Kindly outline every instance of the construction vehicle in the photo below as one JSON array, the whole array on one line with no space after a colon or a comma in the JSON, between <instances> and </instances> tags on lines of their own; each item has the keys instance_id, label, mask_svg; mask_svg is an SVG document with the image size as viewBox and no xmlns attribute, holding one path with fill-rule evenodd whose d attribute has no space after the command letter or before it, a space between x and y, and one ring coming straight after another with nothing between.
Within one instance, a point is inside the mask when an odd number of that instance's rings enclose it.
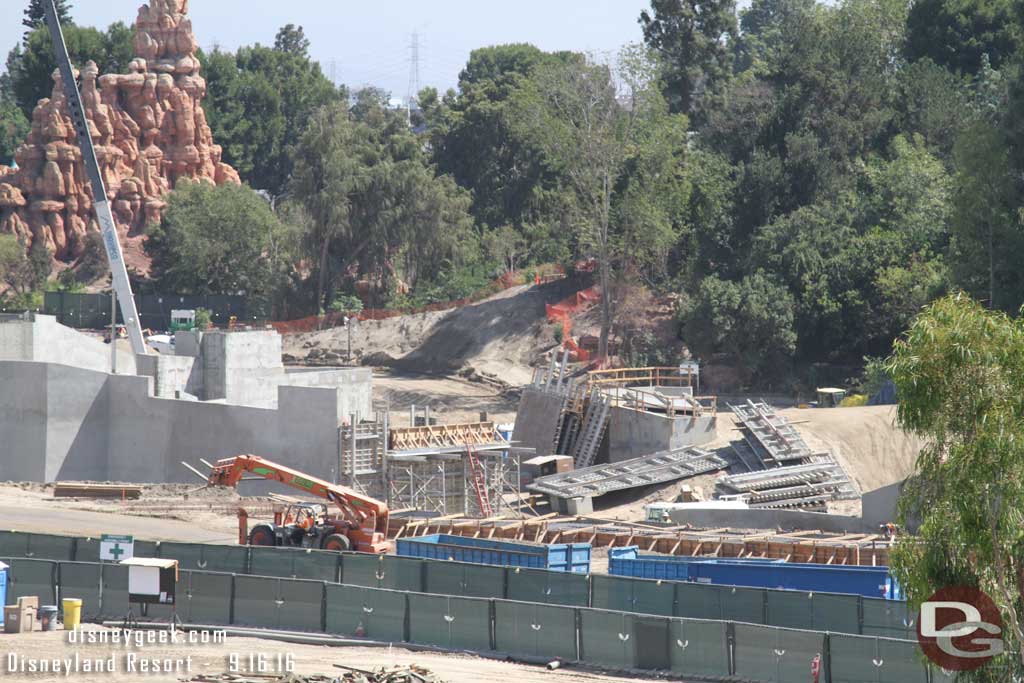
<instances>
[{"instance_id":1,"label":"construction vehicle","mask_svg":"<svg viewBox=\"0 0 1024 683\"><path fill-rule=\"evenodd\" d=\"M330 515L325 503L297 503L277 512L273 523L261 523L245 534L248 517L244 510L239 510L240 542L256 546L276 546L314 548L341 551L354 550L364 552L385 553L389 545L386 539L389 513L387 504L344 486L330 483L254 455L240 455L217 461L208 476L208 484L236 488L239 482L248 474L284 484L334 504L341 514Z\"/></svg>"}]
</instances>

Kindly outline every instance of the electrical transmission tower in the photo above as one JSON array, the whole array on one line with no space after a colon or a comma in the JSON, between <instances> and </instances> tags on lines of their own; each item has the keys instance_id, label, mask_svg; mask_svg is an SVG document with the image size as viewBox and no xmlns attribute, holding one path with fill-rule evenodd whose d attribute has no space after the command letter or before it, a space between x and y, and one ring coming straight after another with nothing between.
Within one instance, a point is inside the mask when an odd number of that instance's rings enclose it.
<instances>
[{"instance_id":1,"label":"electrical transmission tower","mask_svg":"<svg viewBox=\"0 0 1024 683\"><path fill-rule=\"evenodd\" d=\"M410 47L411 53L409 83L406 101L408 107L411 108L418 100L418 95L421 89L420 70L420 40L418 32L413 32Z\"/></svg>"}]
</instances>

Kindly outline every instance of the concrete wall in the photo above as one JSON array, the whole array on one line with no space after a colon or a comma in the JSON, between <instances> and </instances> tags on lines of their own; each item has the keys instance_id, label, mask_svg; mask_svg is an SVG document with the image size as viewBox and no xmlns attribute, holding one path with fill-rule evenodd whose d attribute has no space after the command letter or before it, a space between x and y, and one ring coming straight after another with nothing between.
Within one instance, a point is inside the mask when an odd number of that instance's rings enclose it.
<instances>
[{"instance_id":1,"label":"concrete wall","mask_svg":"<svg viewBox=\"0 0 1024 683\"><path fill-rule=\"evenodd\" d=\"M201 368L196 368L196 358L188 356L154 354L137 356L137 374L141 376L152 377L154 381L154 395L158 397L176 398L197 397L202 390L201 379L202 375Z\"/></svg>"},{"instance_id":2,"label":"concrete wall","mask_svg":"<svg viewBox=\"0 0 1024 683\"><path fill-rule=\"evenodd\" d=\"M561 395L545 393L527 386L523 391L517 413L512 439L520 447L536 449L536 456L551 455L554 448L553 441L559 418L563 400Z\"/></svg>"},{"instance_id":3,"label":"concrete wall","mask_svg":"<svg viewBox=\"0 0 1024 683\"><path fill-rule=\"evenodd\" d=\"M715 439L717 418L709 416L696 418L683 416L671 418L657 413L643 412L621 407L611 409L607 441L609 462L618 462L666 450L709 443Z\"/></svg>"},{"instance_id":4,"label":"concrete wall","mask_svg":"<svg viewBox=\"0 0 1024 683\"><path fill-rule=\"evenodd\" d=\"M879 525L897 521L898 516L897 509L898 500L905 482L898 482L862 494L862 514L865 520L877 529Z\"/></svg>"},{"instance_id":5,"label":"concrete wall","mask_svg":"<svg viewBox=\"0 0 1024 683\"><path fill-rule=\"evenodd\" d=\"M213 460L248 452L277 460L319 477L333 479L338 457L338 389L279 386L278 410L158 398L152 395L152 378L106 374L54 364L22 361L0 361L0 386L24 388L0 394L0 480L49 481L68 479L111 480L131 482L190 482L196 479L180 464L182 460L195 464L202 458Z\"/></svg>"},{"instance_id":6,"label":"concrete wall","mask_svg":"<svg viewBox=\"0 0 1024 683\"><path fill-rule=\"evenodd\" d=\"M97 337L91 337L59 324L55 317L35 314L30 320L16 320L0 322L0 360L16 360L60 363L71 366L104 372L110 372L111 351L110 346ZM130 351L118 350L118 373L135 374L135 357Z\"/></svg>"},{"instance_id":7,"label":"concrete wall","mask_svg":"<svg viewBox=\"0 0 1024 683\"><path fill-rule=\"evenodd\" d=\"M710 510L675 510L668 512L673 525L689 524L698 528L778 529L789 530L818 530L831 532L868 533L878 530L878 525L870 523L859 517L789 510L770 510L758 509L738 510L712 509Z\"/></svg>"}]
</instances>

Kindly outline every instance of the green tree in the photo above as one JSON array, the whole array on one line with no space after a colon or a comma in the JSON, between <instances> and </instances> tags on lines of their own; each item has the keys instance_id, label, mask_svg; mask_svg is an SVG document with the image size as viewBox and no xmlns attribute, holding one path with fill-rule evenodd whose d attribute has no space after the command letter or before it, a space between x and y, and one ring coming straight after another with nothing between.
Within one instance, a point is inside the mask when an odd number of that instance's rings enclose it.
<instances>
[{"instance_id":1,"label":"green tree","mask_svg":"<svg viewBox=\"0 0 1024 683\"><path fill-rule=\"evenodd\" d=\"M694 0L651 0L651 12L643 11L639 20L646 44L658 53L664 66L664 92L673 112L696 114L698 105L705 93L713 92L730 78L732 69L732 55L728 44L737 38L736 9L735 0L711 0L705 3Z\"/></svg>"},{"instance_id":2,"label":"green tree","mask_svg":"<svg viewBox=\"0 0 1024 683\"><path fill-rule=\"evenodd\" d=\"M340 105L328 106L316 111L295 149L295 172L289 189L309 217L308 247L317 264L316 308L323 309L331 299L330 292L352 274L365 276L384 288L400 277L413 286L417 280L463 258L467 245L473 244L472 220L468 212L470 197L448 176L437 174L426 158L423 148L400 114L387 110L369 94L361 100L358 118Z\"/></svg>"},{"instance_id":3,"label":"green tree","mask_svg":"<svg viewBox=\"0 0 1024 683\"><path fill-rule=\"evenodd\" d=\"M1012 309L1018 305L1024 292L1018 266L1022 247L1020 221L1016 211L1017 201L1008 146L1002 130L984 121L976 121L957 141L954 153L958 170L955 182L954 213L952 223L954 239L953 254L958 282L975 296L984 297L992 308Z\"/></svg>"},{"instance_id":4,"label":"green tree","mask_svg":"<svg viewBox=\"0 0 1024 683\"><path fill-rule=\"evenodd\" d=\"M259 45L240 48L235 55L217 50L201 56L208 85L208 95L203 104L215 139L224 149L224 159L238 170L242 179L256 189L267 191L276 200L284 195L293 169L292 147L296 144L312 113L321 106L340 101L346 96L323 74L319 65L308 57L308 42L301 27L288 24L278 32L273 49Z\"/></svg>"},{"instance_id":5,"label":"green tree","mask_svg":"<svg viewBox=\"0 0 1024 683\"><path fill-rule=\"evenodd\" d=\"M42 288L50 274L52 265L50 255L41 241L36 240L30 249L26 249L25 243L12 235L0 235L0 280L16 294L22 297Z\"/></svg>"},{"instance_id":6,"label":"green tree","mask_svg":"<svg viewBox=\"0 0 1024 683\"><path fill-rule=\"evenodd\" d=\"M50 97L54 86L53 74L57 67L49 34L45 28L37 28L27 35L23 45L16 46L8 55L6 64L10 93L26 117L30 119L32 112L39 100ZM132 32L123 23L115 23L104 32L94 28L71 25L64 26L63 31L70 58L73 64L80 66L91 60L96 62L101 73L125 72L133 55Z\"/></svg>"},{"instance_id":7,"label":"green tree","mask_svg":"<svg viewBox=\"0 0 1024 683\"><path fill-rule=\"evenodd\" d=\"M596 257L602 294L599 355L605 358L615 316L613 280L623 274L630 263L637 265L651 254L667 250L663 233L672 229L663 206L657 206L657 172L647 176L639 171L630 179L627 173L643 169L649 160L663 170L665 157L655 158L666 148L682 158L686 120L672 117L653 77L654 66L638 47L626 47L618 58L618 83L608 66L585 60L545 65L537 70L519 102L519 116L525 131L543 152L548 163L564 176L575 195L577 237L582 253ZM623 211L617 211L621 199Z\"/></svg>"},{"instance_id":8,"label":"green tree","mask_svg":"<svg viewBox=\"0 0 1024 683\"><path fill-rule=\"evenodd\" d=\"M24 17L22 23L28 30L25 34L26 43L31 32L40 27L45 27L45 18L44 3L51 0L30 0L29 5L24 11ZM70 15L70 0L55 0L54 3L57 16L63 28L72 23L72 19Z\"/></svg>"},{"instance_id":9,"label":"green tree","mask_svg":"<svg viewBox=\"0 0 1024 683\"><path fill-rule=\"evenodd\" d=\"M169 197L168 206L160 225L151 228L146 245L147 252L153 259L154 276L164 291L186 294L226 294L267 295L272 293L280 280L283 264L278 261L275 243L284 236L285 228L271 210L267 201L247 187L231 185L213 187L205 183L181 183Z\"/></svg>"},{"instance_id":10,"label":"green tree","mask_svg":"<svg viewBox=\"0 0 1024 683\"><path fill-rule=\"evenodd\" d=\"M0 165L10 165L14 160L14 154L18 147L23 144L30 130L30 125L29 121L13 101L0 93Z\"/></svg>"},{"instance_id":11,"label":"green tree","mask_svg":"<svg viewBox=\"0 0 1024 683\"><path fill-rule=\"evenodd\" d=\"M1005 624L1002 637L1007 649L991 666L958 676L958 680L995 682L1018 679L1024 672L1024 637L1021 620L1024 531L1020 516L1024 503L1024 416L1020 397L1024 389L1024 326L1020 318L1012 319L1001 312L989 311L960 293L936 301L917 318L905 336L898 341L887 368L898 389L898 425L923 439L913 478L909 479L899 502L901 522L920 521L916 536L900 536L892 556L893 569L914 608L940 588L961 585L976 587L988 594L999 607Z\"/></svg>"},{"instance_id":12,"label":"green tree","mask_svg":"<svg viewBox=\"0 0 1024 683\"><path fill-rule=\"evenodd\" d=\"M704 279L692 301L679 312L683 338L689 348L700 357L707 359L718 353L723 353L731 360L738 363L748 378L755 377L776 376L786 368L796 348L797 337L794 328L794 301L786 289L761 270L737 282L725 281L713 276Z\"/></svg>"},{"instance_id":13,"label":"green tree","mask_svg":"<svg viewBox=\"0 0 1024 683\"><path fill-rule=\"evenodd\" d=\"M906 55L909 60L928 58L952 71L970 75L976 74L981 69L983 56L987 55L993 67L997 69L1012 59L1020 47L1021 27L1016 6L1012 0L915 0L911 5L907 23Z\"/></svg>"}]
</instances>

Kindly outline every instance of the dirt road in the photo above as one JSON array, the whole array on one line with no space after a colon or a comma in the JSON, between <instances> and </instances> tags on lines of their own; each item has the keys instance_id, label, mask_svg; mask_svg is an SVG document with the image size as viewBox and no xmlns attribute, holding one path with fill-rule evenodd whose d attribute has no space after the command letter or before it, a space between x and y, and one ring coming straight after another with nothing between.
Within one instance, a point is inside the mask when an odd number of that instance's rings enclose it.
<instances>
[{"instance_id":1,"label":"dirt road","mask_svg":"<svg viewBox=\"0 0 1024 683\"><path fill-rule=\"evenodd\" d=\"M332 665L341 664L367 670L391 666L415 664L427 668L448 683L617 683L637 679L566 668L550 672L541 667L522 665L464 655L416 652L398 648L340 647L295 644L252 638L239 638L228 636L224 642L216 644L149 644L136 648L107 644L69 643L66 632L37 632L29 634L10 635L0 634L0 678L16 681L44 682L73 680L82 683L168 682L190 679L201 674L215 675L232 671L232 662L236 664L235 673L242 675L259 673L250 669L250 661L258 667L258 660L249 657L263 655L270 668L264 673L276 673L279 663L284 669L291 661L295 674L340 676L341 671ZM54 658L68 660L79 669L66 676L62 673L28 673L19 669ZM114 673L82 672L83 661L99 659L109 661L113 655ZM140 672L144 662L158 662L161 671ZM110 633L107 629L85 626L88 631Z\"/></svg>"}]
</instances>

